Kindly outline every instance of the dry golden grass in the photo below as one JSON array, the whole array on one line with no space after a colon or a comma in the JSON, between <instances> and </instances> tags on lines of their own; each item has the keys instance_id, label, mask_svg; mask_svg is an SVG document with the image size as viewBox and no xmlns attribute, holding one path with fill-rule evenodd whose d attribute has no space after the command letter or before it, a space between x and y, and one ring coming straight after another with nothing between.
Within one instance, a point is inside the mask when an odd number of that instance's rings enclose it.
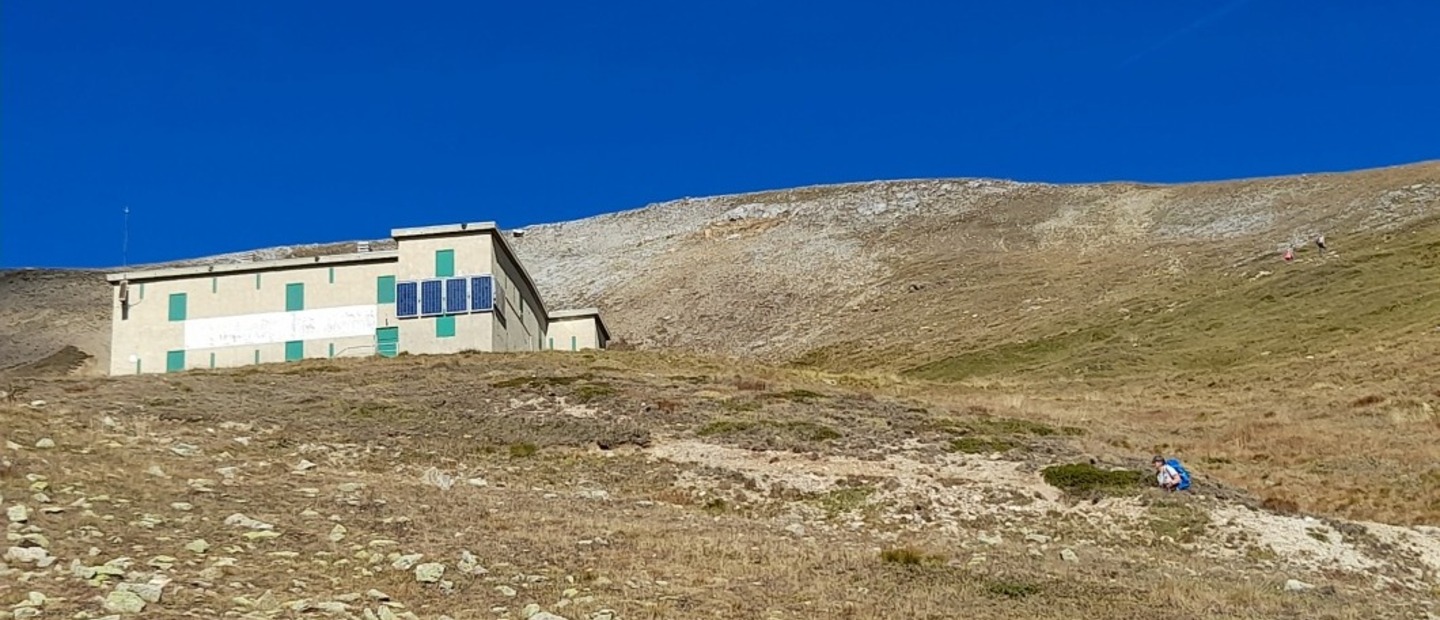
<instances>
[{"instance_id":1,"label":"dry golden grass","mask_svg":"<svg viewBox=\"0 0 1440 620\"><path fill-rule=\"evenodd\" d=\"M626 619L705 617L950 618L1136 618L1354 618L1401 617L1414 610L1415 593L1376 593L1363 581L1328 594L1282 592L1274 568L1202 557L1177 547L1081 548L1081 562L1063 562L1054 547L1038 558L1015 540L992 546L935 532L811 528L803 537L785 531L781 517L801 504L843 514L869 501L869 491L743 506L719 502L681 481L711 471L650 459L639 450L661 436L688 435L735 414L720 405L730 396L754 399L775 419L801 419L838 428L838 438L780 434L732 438L823 454L861 454L918 439L942 446L958 424L1043 445L1062 456L1121 432L1096 428L1079 437L1034 430L1092 421L1062 413L1070 408L1049 398L947 393L927 404L831 384L825 379L757 367L745 367L709 360L627 353L621 354L413 357L408 359L317 361L224 371L110 379L30 380L31 396L49 401L42 410L13 405L1 410L6 438L26 448L7 452L0 488L6 502L31 501L30 474L46 476L51 503L67 510L33 517L64 566L56 575L0 580L0 600L11 601L34 589L52 598L45 615L100 614L98 598L109 590L66 577L71 558L90 565L126 555L142 568L157 555L177 557L162 603L149 606L143 617L220 616L239 607L233 599L271 592L282 604L307 599L317 603L376 587L423 618L499 617L490 609L503 605L512 617L529 601L573 620L607 608ZM388 566L392 550L446 563L451 594ZM274 525L281 537L255 541L222 521L236 511ZM612 389L589 404L596 412L563 413L558 401L589 385ZM1077 545L1105 534L1090 524L1057 520L1052 531ZM472 552L488 573L462 576L456 569L461 550ZM431 466L456 478L449 491L421 483ZM1192 524L1183 508L1164 514L1168 533ZM197 537L213 546L202 557L181 548ZM200 454L182 457L168 450L178 442L198 446ZM219 574L202 574L220 556L237 560ZM531 408L510 403L544 395L551 406ZM325 537L337 522L349 530L338 544ZM30 449L42 436L56 441L53 450ZM585 489L605 489L607 499L586 499ZM292 472L304 458L317 466L301 474ZM213 479L208 492L193 488L196 479ZM523 442L536 448L523 456L510 448ZM379 604L360 597L351 612ZM468 486L469 477L484 477L485 487ZM225 482L224 467L235 467L233 483ZM176 511L172 502L189 502L193 510ZM145 514L163 519L145 528Z\"/></svg>"}]
</instances>

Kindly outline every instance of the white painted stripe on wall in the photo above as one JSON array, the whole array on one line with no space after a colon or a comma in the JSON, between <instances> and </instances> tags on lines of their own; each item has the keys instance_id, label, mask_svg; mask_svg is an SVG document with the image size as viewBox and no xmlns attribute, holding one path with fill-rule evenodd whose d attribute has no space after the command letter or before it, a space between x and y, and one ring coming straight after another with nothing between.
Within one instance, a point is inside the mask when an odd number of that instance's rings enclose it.
<instances>
[{"instance_id":1,"label":"white painted stripe on wall","mask_svg":"<svg viewBox=\"0 0 1440 620\"><path fill-rule=\"evenodd\" d=\"M184 322L184 348L197 349L281 343L288 341L373 336L377 323L377 307L373 305L350 306L299 311L252 314L189 320Z\"/></svg>"}]
</instances>

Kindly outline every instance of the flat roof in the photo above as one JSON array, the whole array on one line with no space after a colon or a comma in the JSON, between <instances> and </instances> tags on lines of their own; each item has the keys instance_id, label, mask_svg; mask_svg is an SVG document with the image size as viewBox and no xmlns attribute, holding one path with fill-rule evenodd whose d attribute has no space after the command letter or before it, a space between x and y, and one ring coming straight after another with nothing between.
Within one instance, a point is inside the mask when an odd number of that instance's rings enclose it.
<instances>
[{"instance_id":1,"label":"flat roof","mask_svg":"<svg viewBox=\"0 0 1440 620\"><path fill-rule=\"evenodd\" d=\"M581 309L575 309L561 310L553 312L548 315L549 320L556 320L575 319L593 317L607 341L611 335L608 329L605 325L598 308L583 308Z\"/></svg>"},{"instance_id":2,"label":"flat roof","mask_svg":"<svg viewBox=\"0 0 1440 620\"><path fill-rule=\"evenodd\" d=\"M443 235L498 231L497 225L493 222L475 222L473 223L461 223L391 229L391 237L397 240L410 237L438 236Z\"/></svg>"},{"instance_id":3,"label":"flat roof","mask_svg":"<svg viewBox=\"0 0 1440 620\"><path fill-rule=\"evenodd\" d=\"M123 280L149 280L182 278L220 274L224 273L228 274L283 269L299 268L318 265L330 265L398 260L398 251L394 250L377 251L243 262L188 266L112 273L105 276L108 282L117 283Z\"/></svg>"}]
</instances>

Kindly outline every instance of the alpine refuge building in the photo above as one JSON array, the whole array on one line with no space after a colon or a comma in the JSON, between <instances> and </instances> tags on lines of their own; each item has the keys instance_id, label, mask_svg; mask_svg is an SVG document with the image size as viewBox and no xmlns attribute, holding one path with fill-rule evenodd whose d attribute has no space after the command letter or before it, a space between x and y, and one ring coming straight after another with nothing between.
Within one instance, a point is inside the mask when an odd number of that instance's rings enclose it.
<instances>
[{"instance_id":1,"label":"alpine refuge building","mask_svg":"<svg viewBox=\"0 0 1440 620\"><path fill-rule=\"evenodd\" d=\"M393 229L394 250L372 251L363 243L352 253L236 263L165 268L112 274L112 326L110 375L177 371L329 357L436 353L602 349L610 337L597 309L548 310L534 283L495 224L490 222Z\"/></svg>"}]
</instances>

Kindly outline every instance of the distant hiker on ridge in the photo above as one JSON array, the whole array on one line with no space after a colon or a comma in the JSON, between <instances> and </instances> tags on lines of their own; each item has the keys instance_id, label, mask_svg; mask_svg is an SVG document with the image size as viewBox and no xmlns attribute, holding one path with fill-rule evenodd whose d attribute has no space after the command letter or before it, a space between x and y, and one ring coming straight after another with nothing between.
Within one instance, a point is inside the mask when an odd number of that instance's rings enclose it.
<instances>
[{"instance_id":1,"label":"distant hiker on ridge","mask_svg":"<svg viewBox=\"0 0 1440 620\"><path fill-rule=\"evenodd\" d=\"M1290 262L1293 260L1294 256L1293 248L1287 248L1282 257L1286 262Z\"/></svg>"},{"instance_id":2,"label":"distant hiker on ridge","mask_svg":"<svg viewBox=\"0 0 1440 620\"><path fill-rule=\"evenodd\" d=\"M1316 240L1315 242L1320 253L1323 256L1327 248L1325 241L1325 237L1322 233Z\"/></svg>"}]
</instances>

